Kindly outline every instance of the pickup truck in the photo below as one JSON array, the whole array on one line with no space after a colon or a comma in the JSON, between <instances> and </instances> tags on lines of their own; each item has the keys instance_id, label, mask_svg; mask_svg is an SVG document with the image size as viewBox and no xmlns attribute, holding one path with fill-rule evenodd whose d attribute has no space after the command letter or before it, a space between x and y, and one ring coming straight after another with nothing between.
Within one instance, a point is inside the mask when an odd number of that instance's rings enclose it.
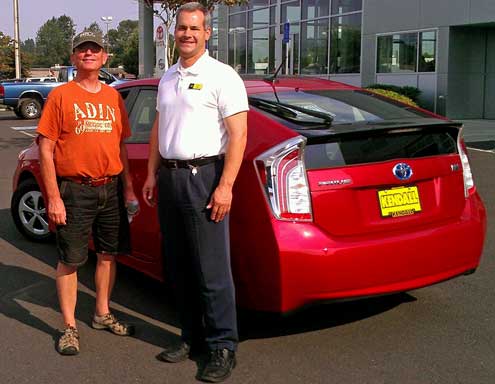
<instances>
[{"instance_id":1,"label":"pickup truck","mask_svg":"<svg viewBox=\"0 0 495 384\"><path fill-rule=\"evenodd\" d=\"M39 118L44 104L50 91L56 87L69 81L73 80L77 72L77 68L70 66L65 67L52 67L52 69L57 75L58 82L4 82L0 83L0 103L8 107L12 108L17 116L26 119L34 119ZM100 69L99 77L100 81L109 84L117 81L120 82L116 77L108 72L104 69Z\"/></svg>"}]
</instances>

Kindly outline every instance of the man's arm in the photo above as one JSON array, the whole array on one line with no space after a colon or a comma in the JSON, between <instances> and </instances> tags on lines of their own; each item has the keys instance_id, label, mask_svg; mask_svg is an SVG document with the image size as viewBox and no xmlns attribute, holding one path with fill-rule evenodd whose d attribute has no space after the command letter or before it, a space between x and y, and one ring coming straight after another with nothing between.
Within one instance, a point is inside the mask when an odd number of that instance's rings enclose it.
<instances>
[{"instance_id":1,"label":"man's arm","mask_svg":"<svg viewBox=\"0 0 495 384\"><path fill-rule=\"evenodd\" d=\"M160 159L158 139L159 111L158 113L157 111L150 135L149 152L148 165L148 169L147 178L143 186L142 194L144 202L151 207L155 205L155 199L153 195L156 184L156 173L158 169L160 163Z\"/></svg>"},{"instance_id":2,"label":"man's arm","mask_svg":"<svg viewBox=\"0 0 495 384\"><path fill-rule=\"evenodd\" d=\"M228 140L226 149L224 167L220 181L213 194L207 208L212 210L211 215L211 219L216 222L222 221L226 214L230 213L232 198L232 189L242 162L247 138L247 112L241 112L223 119L228 135Z\"/></svg>"},{"instance_id":3,"label":"man's arm","mask_svg":"<svg viewBox=\"0 0 495 384\"><path fill-rule=\"evenodd\" d=\"M41 135L39 137L40 165L41 176L47 196L48 203L47 207L49 220L56 225L66 225L66 215L65 206L61 198L57 182L53 156L56 142L49 139Z\"/></svg>"}]
</instances>

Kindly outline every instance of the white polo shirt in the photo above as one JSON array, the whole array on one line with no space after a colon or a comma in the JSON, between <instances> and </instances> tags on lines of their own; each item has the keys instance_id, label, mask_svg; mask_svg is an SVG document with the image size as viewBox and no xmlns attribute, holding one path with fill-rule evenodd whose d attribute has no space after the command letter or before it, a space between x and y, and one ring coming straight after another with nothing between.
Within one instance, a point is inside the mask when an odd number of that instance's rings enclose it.
<instances>
[{"instance_id":1,"label":"white polo shirt","mask_svg":"<svg viewBox=\"0 0 495 384\"><path fill-rule=\"evenodd\" d=\"M187 68L183 68L180 64L180 60L167 71L162 77L158 87L157 108L159 114L159 152L163 158L186 160L206 156L212 156L224 153L228 137L224 124L223 119L235 114L249 109L246 91L242 80L233 68L212 58L206 51L195 64Z\"/></svg>"}]
</instances>

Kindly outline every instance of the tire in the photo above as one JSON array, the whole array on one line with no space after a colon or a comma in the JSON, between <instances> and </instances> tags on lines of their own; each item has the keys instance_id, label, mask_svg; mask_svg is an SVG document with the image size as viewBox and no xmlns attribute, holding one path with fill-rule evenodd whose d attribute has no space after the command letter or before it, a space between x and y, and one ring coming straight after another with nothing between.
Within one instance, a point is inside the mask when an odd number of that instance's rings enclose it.
<instances>
[{"instance_id":1,"label":"tire","mask_svg":"<svg viewBox=\"0 0 495 384\"><path fill-rule=\"evenodd\" d=\"M36 119L40 117L42 108L40 103L37 99L28 98L22 100L19 107L19 111L21 115L24 119Z\"/></svg>"},{"instance_id":2,"label":"tire","mask_svg":"<svg viewBox=\"0 0 495 384\"><path fill-rule=\"evenodd\" d=\"M12 196L11 205L11 212L15 225L22 234L29 239L39 242L45 242L52 238L53 234L49 231L48 220L44 199L35 180L29 179L20 183Z\"/></svg>"}]
</instances>

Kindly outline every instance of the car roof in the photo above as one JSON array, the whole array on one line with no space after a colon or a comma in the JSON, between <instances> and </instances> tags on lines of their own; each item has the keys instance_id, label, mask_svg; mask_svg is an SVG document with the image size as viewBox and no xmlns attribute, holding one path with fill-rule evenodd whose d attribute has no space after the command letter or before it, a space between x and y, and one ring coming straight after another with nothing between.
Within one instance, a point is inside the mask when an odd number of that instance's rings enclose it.
<instances>
[{"instance_id":1,"label":"car roof","mask_svg":"<svg viewBox=\"0 0 495 384\"><path fill-rule=\"evenodd\" d=\"M311 77L303 77L283 76L277 77L272 86L272 82L261 77L260 76L242 76L248 95L267 92L272 92L274 84L277 91L291 90L296 88L301 90L308 89L316 90L320 89L331 90L355 90L360 88L345 84L329 80ZM118 89L137 86L158 86L160 79L158 78L149 78L130 81L115 86Z\"/></svg>"}]
</instances>

